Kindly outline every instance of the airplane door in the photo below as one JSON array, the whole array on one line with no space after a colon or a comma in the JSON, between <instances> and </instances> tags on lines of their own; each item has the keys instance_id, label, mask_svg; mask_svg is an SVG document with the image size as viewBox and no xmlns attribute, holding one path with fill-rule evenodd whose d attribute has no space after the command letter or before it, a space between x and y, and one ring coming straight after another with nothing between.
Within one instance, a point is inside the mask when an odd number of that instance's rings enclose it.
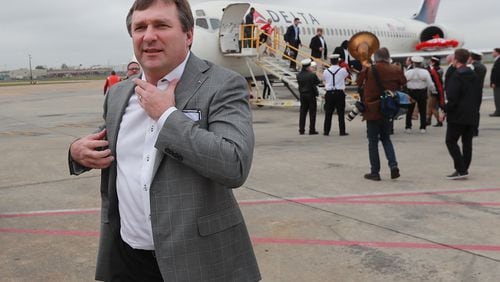
<instances>
[{"instance_id":1,"label":"airplane door","mask_svg":"<svg viewBox=\"0 0 500 282\"><path fill-rule=\"evenodd\" d=\"M237 3L228 5L224 10L219 31L219 38L221 50L222 54L235 53L240 53L241 51L239 40L240 38L240 26L243 22L245 14L248 10L251 4L245 3Z\"/></svg>"}]
</instances>

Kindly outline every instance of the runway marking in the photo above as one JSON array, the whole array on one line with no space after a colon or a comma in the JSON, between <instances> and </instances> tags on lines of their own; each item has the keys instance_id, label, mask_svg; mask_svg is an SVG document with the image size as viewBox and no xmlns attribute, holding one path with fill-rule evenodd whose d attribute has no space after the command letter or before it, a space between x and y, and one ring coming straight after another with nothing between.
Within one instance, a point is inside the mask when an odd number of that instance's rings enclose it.
<instances>
[{"instance_id":1,"label":"runway marking","mask_svg":"<svg viewBox=\"0 0 500 282\"><path fill-rule=\"evenodd\" d=\"M351 195L332 197L306 198L297 198L275 199L251 200L238 201L240 205L278 204L287 203L291 201L301 203L317 203L315 204L326 203L353 204L383 204L406 205L467 205L490 206L499 206L500 203L492 202L494 203L488 202L484 203L476 202L462 201L458 202L432 201L380 201L358 200L359 199L390 198L394 197L419 196L439 195L450 194L481 193L479 192L496 192L500 191L500 188L482 188L480 189L445 190L443 191L427 191L409 192L395 193L365 194Z\"/></svg>"},{"instance_id":2,"label":"runway marking","mask_svg":"<svg viewBox=\"0 0 500 282\"><path fill-rule=\"evenodd\" d=\"M360 246L382 248L397 248L420 249L459 249L471 251L485 251L500 252L500 246L496 245L457 245L447 244L439 245L441 244L423 243L399 242L380 242L358 241L348 241L326 240L302 239L269 238L252 237L252 242L256 244L275 244L282 245L280 244L293 245L308 245L331 246Z\"/></svg>"},{"instance_id":3,"label":"runway marking","mask_svg":"<svg viewBox=\"0 0 500 282\"><path fill-rule=\"evenodd\" d=\"M88 231L66 230L54 230L32 229L23 229L5 228L1 228L0 233L28 234L48 235L61 236L67 236L90 237L98 237L100 233L97 231Z\"/></svg>"},{"instance_id":4,"label":"runway marking","mask_svg":"<svg viewBox=\"0 0 500 282\"><path fill-rule=\"evenodd\" d=\"M472 251L479 251L500 252L500 245L488 245L448 244L416 243L408 242L388 242L366 241L350 241L328 240L306 239L278 238L255 237L251 237L252 242L255 244L291 245L318 246L336 246L341 247L346 246L360 246L376 248L394 248L417 249L458 249ZM58 230L28 229L17 229L1 228L0 233L21 234L47 235L52 236L65 236L88 237L99 237L99 231Z\"/></svg>"},{"instance_id":5,"label":"runway marking","mask_svg":"<svg viewBox=\"0 0 500 282\"><path fill-rule=\"evenodd\" d=\"M0 214L0 218L4 218L25 217L48 216L72 215L85 214L96 214L100 212L100 208L92 208L90 209L77 209L57 210L35 211L26 212L18 213L2 213Z\"/></svg>"},{"instance_id":6,"label":"runway marking","mask_svg":"<svg viewBox=\"0 0 500 282\"><path fill-rule=\"evenodd\" d=\"M427 191L415 192L393 193L387 193L363 195L350 195L333 197L307 198L268 199L256 200L242 200L237 202L242 206L273 204L282 204L292 202L316 204L359 204L390 205L409 205L414 206L423 205L446 206L478 206L493 207L500 206L500 202L481 202L459 201L452 202L440 201L406 201L384 200L367 200L365 199L386 198L412 196L427 196L432 195L455 194L475 193L486 192L499 192L500 188L483 188L481 189L447 190L443 191ZM67 215L90 214L96 214L100 212L100 208L92 208L90 209L78 209L56 210L34 211L10 213L0 213L0 218L30 217L41 216L58 216Z\"/></svg>"}]
</instances>

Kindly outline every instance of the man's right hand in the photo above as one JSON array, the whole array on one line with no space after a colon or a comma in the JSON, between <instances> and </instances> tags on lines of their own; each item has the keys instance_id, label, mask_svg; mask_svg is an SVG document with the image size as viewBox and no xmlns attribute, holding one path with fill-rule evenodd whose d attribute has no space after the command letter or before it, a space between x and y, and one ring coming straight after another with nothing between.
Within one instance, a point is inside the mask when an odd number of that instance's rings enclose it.
<instances>
[{"instance_id":1,"label":"man's right hand","mask_svg":"<svg viewBox=\"0 0 500 282\"><path fill-rule=\"evenodd\" d=\"M108 140L103 140L106 135L106 128L98 133L89 135L77 140L71 144L70 149L71 158L79 164L84 166L88 168L97 169L101 169L108 168L114 160L114 158L111 154L111 150L108 148L106 148L109 144ZM102 150L101 148L105 148L107 149Z\"/></svg>"}]
</instances>

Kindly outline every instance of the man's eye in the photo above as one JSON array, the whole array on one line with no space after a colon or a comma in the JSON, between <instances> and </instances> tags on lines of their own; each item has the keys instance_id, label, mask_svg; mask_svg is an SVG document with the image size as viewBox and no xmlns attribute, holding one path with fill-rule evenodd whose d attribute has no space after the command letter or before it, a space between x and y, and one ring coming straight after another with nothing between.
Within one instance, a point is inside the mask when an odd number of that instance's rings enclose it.
<instances>
[{"instance_id":1,"label":"man's eye","mask_svg":"<svg viewBox=\"0 0 500 282\"><path fill-rule=\"evenodd\" d=\"M136 26L134 29L134 31L141 31L145 29L145 26Z\"/></svg>"}]
</instances>

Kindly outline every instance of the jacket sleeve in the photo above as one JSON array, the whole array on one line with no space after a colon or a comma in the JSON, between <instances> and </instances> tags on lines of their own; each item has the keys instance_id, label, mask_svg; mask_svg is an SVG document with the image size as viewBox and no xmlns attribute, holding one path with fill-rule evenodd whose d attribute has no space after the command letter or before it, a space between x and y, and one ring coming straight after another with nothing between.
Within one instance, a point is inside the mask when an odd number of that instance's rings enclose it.
<instances>
[{"instance_id":1,"label":"jacket sleeve","mask_svg":"<svg viewBox=\"0 0 500 282\"><path fill-rule=\"evenodd\" d=\"M459 101L462 88L462 85L460 80L456 78L457 73L453 73L449 79L449 83L447 83L446 88L446 92L447 102L445 106L445 112L449 113L452 112L457 109Z\"/></svg>"},{"instance_id":2,"label":"jacket sleeve","mask_svg":"<svg viewBox=\"0 0 500 282\"><path fill-rule=\"evenodd\" d=\"M180 110L174 111L166 120L155 145L158 150L181 162L203 176L227 187L235 188L241 186L245 181L249 172L253 155L254 141L251 112L247 97L248 92L245 80L239 75L230 73L211 99L207 115L208 123L208 129L200 128L198 124L184 115Z\"/></svg>"},{"instance_id":3,"label":"jacket sleeve","mask_svg":"<svg viewBox=\"0 0 500 282\"><path fill-rule=\"evenodd\" d=\"M71 146L71 144L69 149L68 147L68 166L70 174L71 175L79 175L83 173L91 170L91 168L86 167L78 163L72 159L70 150ZM105 120L106 115L107 111L107 102L110 96L113 96L111 95L107 95L106 94L105 99L103 106L103 119ZM101 131L106 128L105 124L101 124L93 133L96 133ZM76 140L71 143L73 143L79 139L76 139Z\"/></svg>"}]
</instances>

